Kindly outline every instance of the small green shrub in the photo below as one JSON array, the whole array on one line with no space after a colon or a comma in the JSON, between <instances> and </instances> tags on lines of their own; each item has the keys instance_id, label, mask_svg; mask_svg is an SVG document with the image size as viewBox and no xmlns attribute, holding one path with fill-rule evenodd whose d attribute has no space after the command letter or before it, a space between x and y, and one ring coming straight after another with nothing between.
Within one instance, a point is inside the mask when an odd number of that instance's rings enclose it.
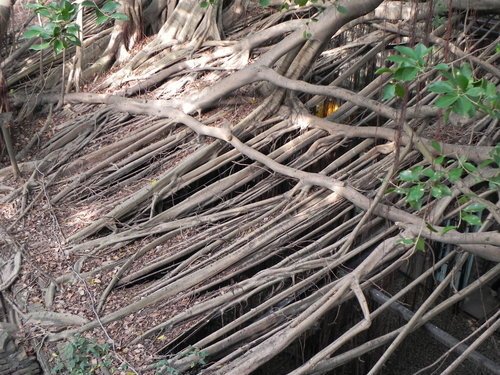
<instances>
[{"instance_id":1,"label":"small green shrub","mask_svg":"<svg viewBox=\"0 0 500 375\"><path fill-rule=\"evenodd\" d=\"M106 1L100 9L94 1L83 1L81 4L75 1L63 0L49 2L45 4L40 2L26 4L26 7L33 10L35 14L41 17L44 21L41 25L34 25L29 27L24 34L24 39L40 38L41 43L32 45L31 49L38 50L43 50L51 47L57 55L72 45L81 46L81 41L79 38L80 28L75 22L77 14L85 8L94 8L97 17L96 24L102 24L110 19L127 20L127 16L116 11L120 4L111 0Z\"/></svg>"},{"instance_id":2,"label":"small green shrub","mask_svg":"<svg viewBox=\"0 0 500 375\"><path fill-rule=\"evenodd\" d=\"M438 73L439 80L428 85L427 91L437 94L438 98L434 104L436 107L444 109L446 118L452 112L462 116L473 117L478 110L488 114L493 117L500 118L500 94L495 84L484 79L475 79L471 67L467 62L453 68L447 64L441 63L432 68ZM414 80L420 75L431 71L428 62L428 57L433 50L420 43L413 48L405 46L397 46L393 48L399 53L388 57L387 61L392 62L394 66L378 68L376 74L391 73L391 82L383 88L383 100L389 100L396 96L403 98L406 93L406 84Z\"/></svg>"},{"instance_id":3,"label":"small green shrub","mask_svg":"<svg viewBox=\"0 0 500 375\"><path fill-rule=\"evenodd\" d=\"M83 375L95 374L100 367L104 366L110 368L111 364L108 344L99 344L93 341L87 339L79 335L77 335L65 345L61 352L62 358L58 357L51 373L56 374Z\"/></svg>"}]
</instances>

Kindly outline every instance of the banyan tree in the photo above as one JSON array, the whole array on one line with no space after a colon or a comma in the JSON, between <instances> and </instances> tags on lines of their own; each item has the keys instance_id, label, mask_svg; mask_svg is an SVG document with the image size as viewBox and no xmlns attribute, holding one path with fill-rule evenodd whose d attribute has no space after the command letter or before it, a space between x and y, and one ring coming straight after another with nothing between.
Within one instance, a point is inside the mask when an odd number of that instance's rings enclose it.
<instances>
[{"instance_id":1,"label":"banyan tree","mask_svg":"<svg viewBox=\"0 0 500 375\"><path fill-rule=\"evenodd\" d=\"M2 128L0 276L2 331L26 357L36 357L44 372L120 374L498 374L500 224L500 140L499 115L500 4L499 0L399 1L365 0L304 1L192 0L119 0L119 17L103 19L98 12L107 2L87 2L73 17L80 42L53 48L36 48L39 38L27 38L29 27L47 25L43 13L34 14L25 1L0 0L0 124ZM29 371L40 371L27 360Z\"/></svg>"}]
</instances>

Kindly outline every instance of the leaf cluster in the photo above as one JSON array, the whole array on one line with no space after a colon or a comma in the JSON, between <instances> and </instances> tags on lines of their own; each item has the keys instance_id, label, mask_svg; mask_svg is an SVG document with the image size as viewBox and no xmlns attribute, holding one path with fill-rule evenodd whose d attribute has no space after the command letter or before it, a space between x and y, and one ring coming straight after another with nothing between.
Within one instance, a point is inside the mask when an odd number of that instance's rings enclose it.
<instances>
[{"instance_id":1,"label":"leaf cluster","mask_svg":"<svg viewBox=\"0 0 500 375\"><path fill-rule=\"evenodd\" d=\"M391 83L385 86L383 92L383 99L387 100L391 99L395 96L404 97L406 90L404 84L412 81L420 74L426 72L426 58L432 50L432 48L428 48L424 45L420 43L413 48L405 46L397 46L393 48L399 53L388 57L386 60L393 63L393 68L385 67L379 68L376 72L376 74L390 73L392 75L392 79Z\"/></svg>"},{"instance_id":2,"label":"leaf cluster","mask_svg":"<svg viewBox=\"0 0 500 375\"><path fill-rule=\"evenodd\" d=\"M495 84L484 79L475 79L471 67L468 63L464 63L457 67L451 67L447 64L440 63L433 68L439 76L439 80L428 85L427 91L439 95L434 106L444 109L446 117L452 112L461 116L473 117L478 110L488 114L493 117L500 118L500 94ZM377 70L376 74L391 73L391 82L383 88L383 99L387 100L397 97L403 98L406 93L406 84L416 79L418 75L430 71L426 57L433 51L419 42L414 49L406 46L398 46L394 48L398 53L387 58L386 60L393 63L393 67L382 67Z\"/></svg>"},{"instance_id":3,"label":"leaf cluster","mask_svg":"<svg viewBox=\"0 0 500 375\"><path fill-rule=\"evenodd\" d=\"M105 2L100 9L95 2L86 0L82 2L82 7L94 9L96 16L96 24L100 25L106 22L111 19L123 21L127 21L128 17L122 13L118 13L117 11L119 7L119 3L115 1L109 0Z\"/></svg>"},{"instance_id":4,"label":"leaf cluster","mask_svg":"<svg viewBox=\"0 0 500 375\"><path fill-rule=\"evenodd\" d=\"M87 375L96 373L101 366L109 367L111 364L108 344L99 344L91 340L89 340L79 335L77 335L66 345L64 347L61 354L63 358L58 358L56 364L52 370L53 375L54 374Z\"/></svg>"},{"instance_id":5,"label":"leaf cluster","mask_svg":"<svg viewBox=\"0 0 500 375\"><path fill-rule=\"evenodd\" d=\"M44 25L34 25L29 27L23 35L25 39L39 38L43 41L30 47L34 50L42 50L52 47L55 54L59 54L63 49L67 48L71 45L81 46L81 42L78 36L80 29L73 21L78 11L78 7L74 4L67 0L62 0L58 2L52 2L45 5L38 3L32 3L26 4L26 7L33 10L36 14L48 20Z\"/></svg>"},{"instance_id":6,"label":"leaf cluster","mask_svg":"<svg viewBox=\"0 0 500 375\"><path fill-rule=\"evenodd\" d=\"M426 194L430 194L433 198L439 199L453 195L448 185L455 183L461 179L464 175L472 175L480 181L484 181L480 173L480 169L496 164L497 168L500 167L500 144L497 144L490 154L491 158L477 165L463 158L458 158L458 166L446 169L445 165L453 163L453 160L448 160L442 155L436 158L433 165L428 167L417 166L401 171L396 179L401 183L396 188L388 190L404 196L407 204L414 209L417 210L421 208L424 202L424 198ZM472 225L477 226L482 224L481 216L482 212L485 208L483 204L472 202L460 211L460 220ZM500 190L500 173L487 181L491 190ZM471 197L463 196L459 198L459 204L464 205L469 202ZM436 150L440 151L439 143L433 141L433 146ZM444 232L458 227L455 226L451 227L446 227Z\"/></svg>"},{"instance_id":7,"label":"leaf cluster","mask_svg":"<svg viewBox=\"0 0 500 375\"><path fill-rule=\"evenodd\" d=\"M474 117L478 109L494 117L500 118L500 93L498 92L495 84L484 79L476 80L473 75L472 70L469 64L465 63L456 68L451 68L446 64L439 64L435 69L439 71L442 79L429 85L427 90L440 95L434 104L439 108L445 109L447 113L452 112L462 116Z\"/></svg>"},{"instance_id":8,"label":"leaf cluster","mask_svg":"<svg viewBox=\"0 0 500 375\"><path fill-rule=\"evenodd\" d=\"M96 23L101 24L112 18L119 20L128 20L127 16L121 13L116 12L120 4L112 0L106 1L100 9L93 1L84 1L80 4L75 1L64 0L60 0L44 4L39 2L26 4L27 8L33 10L33 12L43 18L45 22L41 25L34 25L29 27L23 35L25 39L39 38L42 42L31 46L32 50L42 50L52 48L55 54L58 54L72 45L77 46L81 46L81 41L79 37L80 27L74 22L77 15L84 8L93 8L96 14Z\"/></svg>"}]
</instances>

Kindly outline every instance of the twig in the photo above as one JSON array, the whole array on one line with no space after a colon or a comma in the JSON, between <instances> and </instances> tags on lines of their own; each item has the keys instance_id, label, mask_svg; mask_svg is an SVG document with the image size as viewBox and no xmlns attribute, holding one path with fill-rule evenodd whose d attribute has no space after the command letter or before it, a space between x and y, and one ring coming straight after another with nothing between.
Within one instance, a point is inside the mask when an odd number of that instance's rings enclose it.
<instances>
[{"instance_id":1,"label":"twig","mask_svg":"<svg viewBox=\"0 0 500 375\"><path fill-rule=\"evenodd\" d=\"M452 374L455 369L467 358L469 354L473 352L477 347L497 330L500 326L500 319L497 319L495 323L489 327L482 335L471 344L465 352L461 355L447 368L440 375L447 375Z\"/></svg>"},{"instance_id":2,"label":"twig","mask_svg":"<svg viewBox=\"0 0 500 375\"><path fill-rule=\"evenodd\" d=\"M93 296L91 291L90 291L86 282L80 275L79 273L73 270L75 275L82 283L87 293L90 300L90 305L96 319L100 326L100 327L110 343L111 343L113 351L116 357L123 363L128 364L128 369L132 371L137 375L140 374L131 366L129 362L118 354L116 350L115 342L110 336L108 332L102 323L99 315L95 307L95 300Z\"/></svg>"},{"instance_id":3,"label":"twig","mask_svg":"<svg viewBox=\"0 0 500 375\"><path fill-rule=\"evenodd\" d=\"M478 334L478 332L488 325L500 315L500 309L492 316L487 320L477 329L465 338L463 340L459 341L448 350L431 364L421 369L412 375L419 375L425 372L438 364L443 361L451 354L460 347L464 345L464 343L474 336ZM439 370L439 366L433 373L434 374ZM468 348L462 351L463 354Z\"/></svg>"},{"instance_id":4,"label":"twig","mask_svg":"<svg viewBox=\"0 0 500 375\"><path fill-rule=\"evenodd\" d=\"M424 303L420 307L413 316L386 351L383 354L367 375L374 375L378 373L391 354L392 354L419 322L421 318L434 301L437 299L452 280L456 273L461 267L467 259L469 255L463 253L451 271L439 285L434 290Z\"/></svg>"}]
</instances>

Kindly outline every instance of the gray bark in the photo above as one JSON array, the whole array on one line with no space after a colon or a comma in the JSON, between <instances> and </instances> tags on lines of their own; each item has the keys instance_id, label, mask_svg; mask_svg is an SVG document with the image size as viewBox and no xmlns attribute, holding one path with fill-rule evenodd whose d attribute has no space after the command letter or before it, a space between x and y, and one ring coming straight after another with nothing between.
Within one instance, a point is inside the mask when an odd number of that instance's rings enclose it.
<instances>
[{"instance_id":1,"label":"gray bark","mask_svg":"<svg viewBox=\"0 0 500 375\"><path fill-rule=\"evenodd\" d=\"M11 8L11 1L9 0L0 0L0 47L2 46L4 42L4 38L7 32L9 22L10 18Z\"/></svg>"}]
</instances>

